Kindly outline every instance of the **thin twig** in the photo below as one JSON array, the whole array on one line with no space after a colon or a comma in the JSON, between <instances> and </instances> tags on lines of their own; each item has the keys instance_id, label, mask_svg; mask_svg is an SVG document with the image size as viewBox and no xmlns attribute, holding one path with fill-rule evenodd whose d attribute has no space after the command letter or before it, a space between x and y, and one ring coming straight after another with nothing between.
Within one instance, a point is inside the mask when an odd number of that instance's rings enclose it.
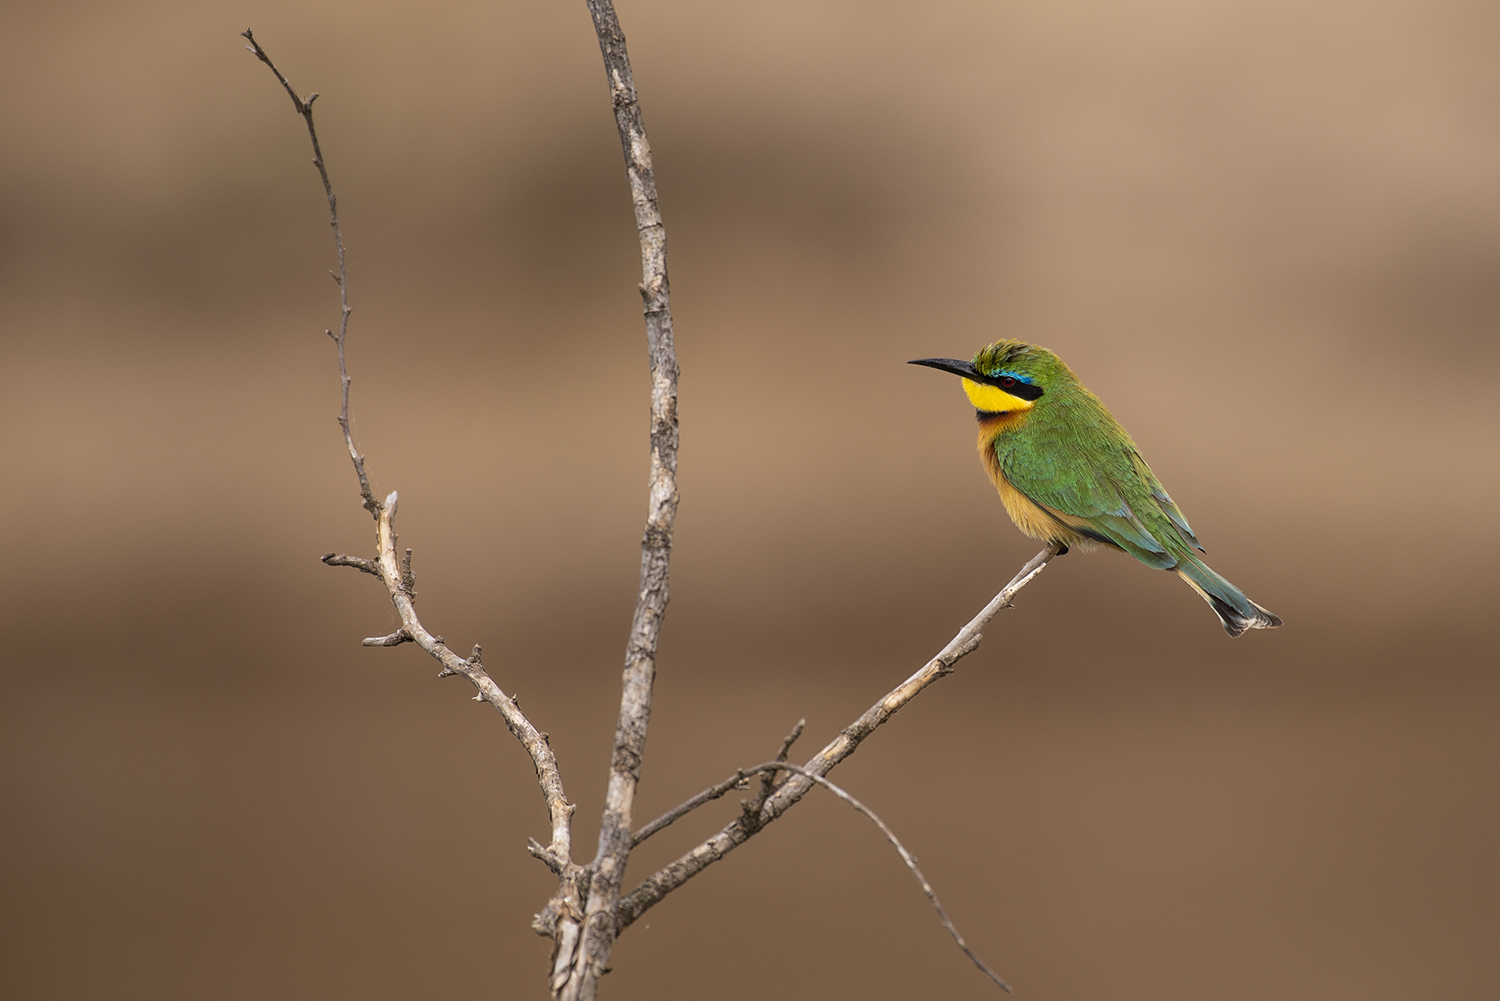
<instances>
[{"instance_id":1,"label":"thin twig","mask_svg":"<svg viewBox=\"0 0 1500 1001\"><path fill-rule=\"evenodd\" d=\"M652 836L694 810L725 795L734 789L745 788L746 779L756 770L752 770L739 772L719 784L706 789L637 830L632 836L632 845L637 846Z\"/></svg>"},{"instance_id":2,"label":"thin twig","mask_svg":"<svg viewBox=\"0 0 1500 1001\"><path fill-rule=\"evenodd\" d=\"M379 518L379 505L374 497L365 469L364 458L357 450L352 439L349 412L349 394L351 382L345 362L345 345L351 308L348 303L345 252L337 212L337 202L325 164L313 119L313 104L319 95L313 92L304 101L255 39L251 30L247 29L240 34L249 42L247 49L268 66L291 98L298 114L304 118L314 151L314 164L318 170L330 208L331 223L337 251L338 269L334 276L340 291L341 313L339 332L335 335L332 330L325 331L337 344L342 394L342 405L338 420L359 481L363 506L375 518Z\"/></svg>"},{"instance_id":3,"label":"thin twig","mask_svg":"<svg viewBox=\"0 0 1500 1001\"><path fill-rule=\"evenodd\" d=\"M373 497L362 457L355 448L350 430L349 407L349 378L344 354L349 319L344 250L337 215L337 204L313 123L312 108L316 93L302 100L247 28L243 33L253 54L271 69L306 122L315 155L314 160L327 195L338 258L338 271L334 276L340 288L341 318L338 335L328 332L338 346L342 404L339 421L358 479L364 507L376 518L377 556L374 561L328 554L323 561L332 565L344 565L379 574L401 619L401 628L387 636L365 639L365 645L392 646L412 641L442 665L441 676L460 674L477 688L476 700L492 704L514 736L523 744L532 761L551 821L551 842L545 850L561 866L559 892L548 905L551 913L579 917L586 875L582 867L571 861L571 818L575 808L566 797L556 757L546 734L537 730L512 698L505 694L483 668L478 645L466 660L448 648L442 638L427 632L415 613L410 550L398 561L394 526L398 497L393 491L380 503Z\"/></svg>"},{"instance_id":4,"label":"thin twig","mask_svg":"<svg viewBox=\"0 0 1500 1001\"><path fill-rule=\"evenodd\" d=\"M742 817L758 817L761 809L775 787L777 772L771 771L762 774L759 791L754 799L742 805ZM794 743L799 739L805 728L806 722L805 718L799 720L783 740L782 744L774 760L785 761Z\"/></svg>"},{"instance_id":5,"label":"thin twig","mask_svg":"<svg viewBox=\"0 0 1500 1001\"><path fill-rule=\"evenodd\" d=\"M664 897L739 846L800 800L815 783L807 775L824 775L856 750L859 744L926 687L952 671L959 660L977 648L982 637L981 631L1063 548L1053 543L1022 567L1021 571L930 661L849 725L829 744L776 789L753 821L740 817L678 859L650 876L621 900L616 920L621 931Z\"/></svg>"},{"instance_id":6,"label":"thin twig","mask_svg":"<svg viewBox=\"0 0 1500 1001\"><path fill-rule=\"evenodd\" d=\"M677 396L678 367L675 354L666 261L666 237L658 203L651 155L623 34L611 0L587 0L603 59L630 186L642 257L642 296L652 385L648 514L643 538L639 593L627 647L619 713L600 833L582 934L568 970L556 966L552 989L564 1001L591 1001L617 935L616 914L624 873L632 845L632 810L650 714L659 628L667 606L670 555L678 494L676 479L678 439Z\"/></svg>"},{"instance_id":7,"label":"thin twig","mask_svg":"<svg viewBox=\"0 0 1500 1001\"><path fill-rule=\"evenodd\" d=\"M943 907L930 883L917 865L915 859L889 827L869 808L845 790L820 775L798 765L788 764L781 756L776 760L740 770L722 782L704 790L642 829L636 835L637 843L699 806L723 796L730 790L743 785L749 777L759 773L764 777L773 776L780 771L790 772L827 789L872 821L896 849L932 904L942 924L968 958L984 973L1006 992L1012 992L1012 988L971 950Z\"/></svg>"},{"instance_id":8,"label":"thin twig","mask_svg":"<svg viewBox=\"0 0 1500 1001\"><path fill-rule=\"evenodd\" d=\"M826 788L873 822L896 849L932 904L941 922L959 947L972 962L1004 991L1012 993L1011 986L973 952L946 913L930 883L918 867L914 858L889 827L870 809L847 792L821 775L798 766L778 761L757 768L789 771Z\"/></svg>"},{"instance_id":9,"label":"thin twig","mask_svg":"<svg viewBox=\"0 0 1500 1001\"><path fill-rule=\"evenodd\" d=\"M633 848L687 814L737 788L745 788L745 782L752 771L739 773L724 782L703 791L637 830L633 835ZM759 811L761 805L774 787L776 769L762 771L760 791L755 800L742 804L743 811L747 813ZM784 739L774 762L784 762L791 747L805 727L806 721L802 718Z\"/></svg>"},{"instance_id":10,"label":"thin twig","mask_svg":"<svg viewBox=\"0 0 1500 1001\"><path fill-rule=\"evenodd\" d=\"M552 822L553 835L548 850L559 859L571 859L571 817L575 807L567 801L556 759L547 735L537 730L522 712L514 699L506 695L484 670L477 646L470 658L463 658L448 647L442 639L429 633L417 617L412 597L404 588L396 549L397 537L393 525L398 503L397 493L392 492L379 507L378 536L379 562L384 582L402 622L403 627L378 645L388 645L385 640L404 635L406 641L415 643L441 664L443 676L457 674L467 678L478 691L477 699L490 703L499 711L508 728L521 742L531 756Z\"/></svg>"}]
</instances>

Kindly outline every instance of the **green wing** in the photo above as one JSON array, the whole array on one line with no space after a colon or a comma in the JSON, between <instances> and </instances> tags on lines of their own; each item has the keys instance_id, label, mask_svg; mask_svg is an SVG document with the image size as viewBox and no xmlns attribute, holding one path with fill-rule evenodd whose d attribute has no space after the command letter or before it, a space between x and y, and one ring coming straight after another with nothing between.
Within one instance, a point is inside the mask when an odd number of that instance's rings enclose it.
<instances>
[{"instance_id":1,"label":"green wing","mask_svg":"<svg viewBox=\"0 0 1500 1001\"><path fill-rule=\"evenodd\" d=\"M1030 420L1024 428L995 442L994 447L1006 480L1034 502L1083 522L1074 529L1122 550L1150 567L1172 569L1186 546L1202 549L1183 515L1150 470L1125 432L1104 412L1080 427L1059 426L1058 422Z\"/></svg>"},{"instance_id":2,"label":"green wing","mask_svg":"<svg viewBox=\"0 0 1500 1001\"><path fill-rule=\"evenodd\" d=\"M1151 488L1151 496L1156 506L1168 519L1177 533L1187 544L1201 552L1206 552L1189 525L1185 517L1132 444L1131 453L1137 472Z\"/></svg>"}]
</instances>

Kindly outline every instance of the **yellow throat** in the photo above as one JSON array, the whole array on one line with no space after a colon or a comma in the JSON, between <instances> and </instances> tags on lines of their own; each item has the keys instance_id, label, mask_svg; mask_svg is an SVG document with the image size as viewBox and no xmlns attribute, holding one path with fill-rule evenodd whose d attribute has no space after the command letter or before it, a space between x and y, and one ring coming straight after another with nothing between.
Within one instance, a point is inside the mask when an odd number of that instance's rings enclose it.
<instances>
[{"instance_id":1,"label":"yellow throat","mask_svg":"<svg viewBox=\"0 0 1500 1001\"><path fill-rule=\"evenodd\" d=\"M1010 394L998 387L964 378L962 382L963 389L971 402L977 410L989 412L1010 412L1030 409L1034 405L1032 401L1025 400Z\"/></svg>"}]
</instances>

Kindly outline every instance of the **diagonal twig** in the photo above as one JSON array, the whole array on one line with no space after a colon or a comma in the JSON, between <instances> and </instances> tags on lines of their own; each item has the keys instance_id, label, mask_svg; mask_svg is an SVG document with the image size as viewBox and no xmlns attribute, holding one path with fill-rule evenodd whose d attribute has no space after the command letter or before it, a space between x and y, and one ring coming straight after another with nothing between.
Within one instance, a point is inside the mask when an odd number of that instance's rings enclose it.
<instances>
[{"instance_id":1,"label":"diagonal twig","mask_svg":"<svg viewBox=\"0 0 1500 1001\"><path fill-rule=\"evenodd\" d=\"M821 775L799 766L777 761L757 768L765 768L769 774L776 770L785 770L824 787L872 821L895 848L933 906L941 922L959 947L975 966L1007 993L1013 992L1011 986L973 952L946 913L930 883L918 867L914 858L888 826L870 809L850 794Z\"/></svg>"},{"instance_id":2,"label":"diagonal twig","mask_svg":"<svg viewBox=\"0 0 1500 1001\"><path fill-rule=\"evenodd\" d=\"M800 800L816 783L809 775L824 775L855 751L860 743L930 684L953 671L958 661L978 647L984 627L1064 548L1054 543L1032 558L1021 570L933 659L867 710L773 792L753 821L740 817L675 861L653 874L620 900L617 918L618 927L623 930L668 894L738 847Z\"/></svg>"},{"instance_id":3,"label":"diagonal twig","mask_svg":"<svg viewBox=\"0 0 1500 1001\"><path fill-rule=\"evenodd\" d=\"M914 858L891 829L868 807L845 790L818 774L798 765L785 763L784 754L773 761L740 770L722 782L706 789L641 829L636 835L637 844L692 810L724 795L731 789L742 787L749 777L759 773L763 779L780 771L786 771L827 789L874 823L896 849L905 864L915 877L934 908L942 924L959 947L977 967L1006 992L1012 992L1011 986L974 953L947 914L930 883L917 865Z\"/></svg>"},{"instance_id":4,"label":"diagonal twig","mask_svg":"<svg viewBox=\"0 0 1500 1001\"><path fill-rule=\"evenodd\" d=\"M632 845L637 846L689 813L708 803L718 799L735 789L743 789L749 777L756 773L757 769L741 770L722 782L706 789L637 830L632 836Z\"/></svg>"},{"instance_id":5,"label":"diagonal twig","mask_svg":"<svg viewBox=\"0 0 1500 1001\"><path fill-rule=\"evenodd\" d=\"M744 789L749 776L755 773L756 769L737 773L718 785L708 788L637 830L632 836L632 847L637 846L652 836L694 810L725 795L733 789ZM773 788L776 774L779 769L761 769L761 787L754 800L742 802L742 812L747 815L758 814L762 804ZM806 719L801 719L783 741L774 762L785 762L791 746L798 739L806 725Z\"/></svg>"},{"instance_id":6,"label":"diagonal twig","mask_svg":"<svg viewBox=\"0 0 1500 1001\"><path fill-rule=\"evenodd\" d=\"M748 778L755 770L737 773L724 782L703 791L637 830L632 837L632 846L637 846L652 836L694 810L725 795L733 789L744 788ZM741 803L744 814L758 813L765 799L773 788L777 769L766 769L761 771L761 783L759 792L754 800ZM806 719L800 719L784 740L773 762L784 762L793 743L798 739L806 725Z\"/></svg>"}]
</instances>

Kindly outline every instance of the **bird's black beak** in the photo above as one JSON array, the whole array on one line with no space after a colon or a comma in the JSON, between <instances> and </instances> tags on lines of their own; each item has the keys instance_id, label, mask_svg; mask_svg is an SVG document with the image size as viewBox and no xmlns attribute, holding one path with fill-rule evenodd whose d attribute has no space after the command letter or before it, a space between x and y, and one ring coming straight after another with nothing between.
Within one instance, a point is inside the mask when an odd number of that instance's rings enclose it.
<instances>
[{"instance_id":1,"label":"bird's black beak","mask_svg":"<svg viewBox=\"0 0 1500 1001\"><path fill-rule=\"evenodd\" d=\"M926 358L909 361L908 364L918 365L933 368L976 381L989 381L974 369L971 362L954 359L940 358Z\"/></svg>"}]
</instances>

